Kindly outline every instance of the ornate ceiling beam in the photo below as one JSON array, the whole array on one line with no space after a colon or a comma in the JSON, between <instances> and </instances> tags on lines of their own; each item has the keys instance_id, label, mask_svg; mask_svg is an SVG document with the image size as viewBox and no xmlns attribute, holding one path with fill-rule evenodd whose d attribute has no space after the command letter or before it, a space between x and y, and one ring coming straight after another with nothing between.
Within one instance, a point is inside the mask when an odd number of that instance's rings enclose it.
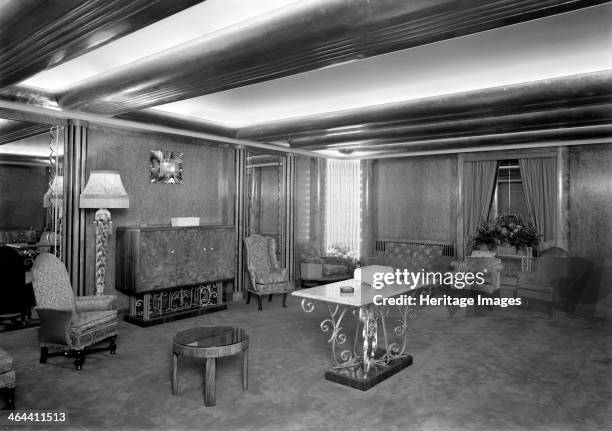
<instances>
[{"instance_id":1,"label":"ornate ceiling beam","mask_svg":"<svg viewBox=\"0 0 612 431\"><path fill-rule=\"evenodd\" d=\"M48 0L44 2L28 0L8 0L0 3L0 39L2 43L0 51L0 88L20 82L44 70L64 62L196 4L203 0L180 0L162 1L140 0Z\"/></svg>"},{"instance_id":2,"label":"ornate ceiling beam","mask_svg":"<svg viewBox=\"0 0 612 431\"><path fill-rule=\"evenodd\" d=\"M572 111L568 108L583 108L583 113L594 118L608 118L609 114L597 106L612 103L612 70L585 74L453 94L334 112L267 123L238 129L237 138L271 141L288 140L294 145L314 145L319 136L324 145L328 136L331 145L334 139L341 141L344 134L348 139L356 140L361 135L372 137L378 134L415 133L429 130L435 133L435 127L427 128L428 124L447 124L450 130L462 130L461 122L494 117L508 116L509 125L514 117L517 128L531 116L549 117L547 121L554 123L556 117L559 124L580 122L580 109ZM489 127L495 127L495 119L489 119Z\"/></svg>"},{"instance_id":3,"label":"ornate ceiling beam","mask_svg":"<svg viewBox=\"0 0 612 431\"><path fill-rule=\"evenodd\" d=\"M441 0L419 1L391 0L311 0L298 2L278 10L218 31L188 43L84 81L59 95L58 102L62 108L108 115L114 115L295 74L345 62L408 48L606 2L602 0Z\"/></svg>"},{"instance_id":4,"label":"ornate ceiling beam","mask_svg":"<svg viewBox=\"0 0 612 431\"><path fill-rule=\"evenodd\" d=\"M400 140L411 141L422 139L441 139L468 136L501 134L513 132L530 131L559 128L568 128L592 125L612 124L612 104L602 104L600 105L558 109L510 115L500 115L451 121L446 121L423 124L404 125L389 127L374 127L370 129L359 129L352 131L290 138L291 147L313 150L332 148L349 148L357 141L365 141L387 142Z\"/></svg>"},{"instance_id":5,"label":"ornate ceiling beam","mask_svg":"<svg viewBox=\"0 0 612 431\"><path fill-rule=\"evenodd\" d=\"M565 142L571 142L586 140L605 142L612 137L612 125L598 125L596 126L587 126L568 129L554 129L509 133L426 140L406 141L401 139L381 143L374 140L353 143L350 148L339 149L339 154L349 155L356 151L373 155L401 154L428 152L432 151L450 153L466 150L476 150L480 148L511 147L517 148L523 145L534 146L561 145Z\"/></svg>"}]
</instances>

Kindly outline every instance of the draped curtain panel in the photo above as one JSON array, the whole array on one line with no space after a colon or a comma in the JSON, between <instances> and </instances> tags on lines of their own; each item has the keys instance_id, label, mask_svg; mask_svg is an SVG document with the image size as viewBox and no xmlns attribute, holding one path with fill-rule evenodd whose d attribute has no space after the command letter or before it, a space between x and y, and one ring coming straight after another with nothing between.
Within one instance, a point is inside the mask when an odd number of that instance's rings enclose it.
<instances>
[{"instance_id":1,"label":"draped curtain panel","mask_svg":"<svg viewBox=\"0 0 612 431\"><path fill-rule=\"evenodd\" d=\"M326 236L325 245L328 250L335 246L346 247L358 257L360 250L360 214L361 180L360 162L356 160L327 160L326 175L326 194L325 198L326 208Z\"/></svg>"},{"instance_id":2,"label":"draped curtain panel","mask_svg":"<svg viewBox=\"0 0 612 431\"><path fill-rule=\"evenodd\" d=\"M541 157L539 158L527 158L519 160L520 169L528 208L534 224L539 234L543 235L540 241L548 241L554 239L554 230L556 218L556 197L557 193L556 170L556 157Z\"/></svg>"},{"instance_id":3,"label":"draped curtain panel","mask_svg":"<svg viewBox=\"0 0 612 431\"><path fill-rule=\"evenodd\" d=\"M483 160L479 161L464 162L463 173L464 171L463 185L464 207L464 230L465 244L469 244L474 235L479 224L483 221L487 219L493 196L497 171L497 160Z\"/></svg>"}]
</instances>

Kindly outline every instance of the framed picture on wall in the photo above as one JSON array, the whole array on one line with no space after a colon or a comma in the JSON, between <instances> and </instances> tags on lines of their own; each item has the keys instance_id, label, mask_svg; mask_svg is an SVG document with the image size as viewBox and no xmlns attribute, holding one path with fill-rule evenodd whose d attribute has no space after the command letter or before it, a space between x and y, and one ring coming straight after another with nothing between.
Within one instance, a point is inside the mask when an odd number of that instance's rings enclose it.
<instances>
[{"instance_id":1,"label":"framed picture on wall","mask_svg":"<svg viewBox=\"0 0 612 431\"><path fill-rule=\"evenodd\" d=\"M183 153L163 151L161 150L150 150L150 182L153 183L178 184L183 184Z\"/></svg>"}]
</instances>

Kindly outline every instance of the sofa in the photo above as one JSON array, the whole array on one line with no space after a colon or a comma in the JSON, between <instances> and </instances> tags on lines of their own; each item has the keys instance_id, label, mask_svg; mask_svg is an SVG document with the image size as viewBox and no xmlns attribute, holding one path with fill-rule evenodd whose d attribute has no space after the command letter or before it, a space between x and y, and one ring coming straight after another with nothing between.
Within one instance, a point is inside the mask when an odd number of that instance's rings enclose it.
<instances>
[{"instance_id":1,"label":"sofa","mask_svg":"<svg viewBox=\"0 0 612 431\"><path fill-rule=\"evenodd\" d=\"M389 266L395 269L407 269L411 271L417 271L446 272L451 270L451 264L453 257L443 255L443 247L435 244L424 244L396 243L390 242L386 244L385 249L382 255L366 259L365 265L376 265Z\"/></svg>"}]
</instances>

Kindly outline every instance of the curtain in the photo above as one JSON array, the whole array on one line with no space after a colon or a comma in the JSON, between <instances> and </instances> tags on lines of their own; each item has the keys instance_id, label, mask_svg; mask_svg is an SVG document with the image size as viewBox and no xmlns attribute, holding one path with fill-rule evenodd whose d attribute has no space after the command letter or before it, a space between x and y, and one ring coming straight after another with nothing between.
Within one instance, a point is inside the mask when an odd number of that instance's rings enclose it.
<instances>
[{"instance_id":1,"label":"curtain","mask_svg":"<svg viewBox=\"0 0 612 431\"><path fill-rule=\"evenodd\" d=\"M528 208L533 222L539 234L543 235L542 241L549 241L554 239L554 231L556 216L556 196L557 192L556 171L556 157L542 157L540 158L527 158L519 160L520 170Z\"/></svg>"},{"instance_id":2,"label":"curtain","mask_svg":"<svg viewBox=\"0 0 612 431\"><path fill-rule=\"evenodd\" d=\"M326 180L325 213L326 225L325 246L327 251L336 246L347 248L355 257L359 257L360 247L360 225L361 173L359 160L330 160L326 163Z\"/></svg>"},{"instance_id":3,"label":"curtain","mask_svg":"<svg viewBox=\"0 0 612 431\"><path fill-rule=\"evenodd\" d=\"M464 235L466 248L475 234L477 227L482 221L487 220L493 196L497 171L497 160L483 160L481 161L464 162L463 188L464 204Z\"/></svg>"}]
</instances>

